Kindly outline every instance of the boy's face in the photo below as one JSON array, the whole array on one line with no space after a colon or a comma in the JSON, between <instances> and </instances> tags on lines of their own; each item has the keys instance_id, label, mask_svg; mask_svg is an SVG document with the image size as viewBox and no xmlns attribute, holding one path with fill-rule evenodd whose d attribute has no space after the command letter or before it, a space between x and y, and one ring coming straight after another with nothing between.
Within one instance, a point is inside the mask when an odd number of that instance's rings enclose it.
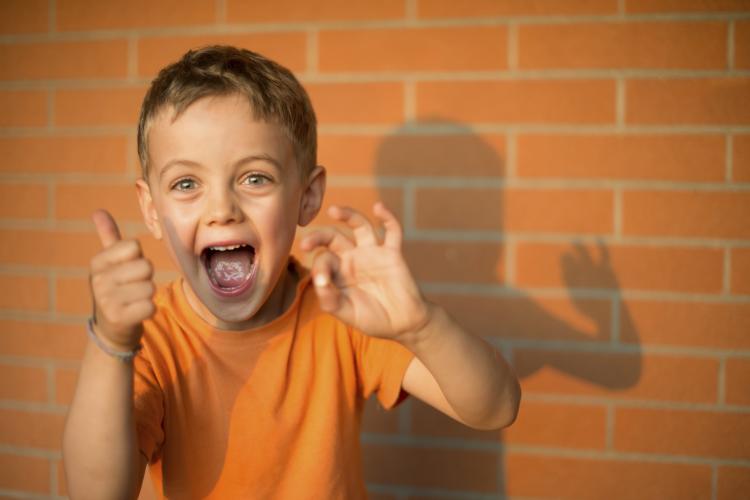
<instances>
[{"instance_id":1,"label":"boy's face","mask_svg":"<svg viewBox=\"0 0 750 500\"><path fill-rule=\"evenodd\" d=\"M283 302L283 275L297 226L309 223L320 207L325 181L324 171L321 166L304 179L300 174L292 145L282 128L276 124L254 120L249 102L242 95L204 97L193 103L172 123L172 109L166 110L154 118L149 133L150 169L147 182L138 181L139 200L148 227L158 239L164 239L171 255L180 268L187 283L186 293L192 306L213 325L225 329L242 329L260 325L276 317Z\"/></svg>"}]
</instances>

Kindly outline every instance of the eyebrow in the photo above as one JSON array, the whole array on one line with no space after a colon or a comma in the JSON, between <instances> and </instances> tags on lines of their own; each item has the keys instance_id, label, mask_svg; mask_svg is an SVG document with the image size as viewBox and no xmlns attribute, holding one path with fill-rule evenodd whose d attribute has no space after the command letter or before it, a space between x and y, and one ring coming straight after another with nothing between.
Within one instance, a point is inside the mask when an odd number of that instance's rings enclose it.
<instances>
[{"instance_id":1,"label":"eyebrow","mask_svg":"<svg viewBox=\"0 0 750 500\"><path fill-rule=\"evenodd\" d=\"M283 170L281 163L273 157L265 153L263 154L257 154L249 155L238 160L233 165L235 168L240 165L256 161L266 161L274 165L278 170ZM191 160L178 158L169 161L162 167L159 174L160 180L170 168L180 165L192 167L205 168L203 164Z\"/></svg>"}]
</instances>

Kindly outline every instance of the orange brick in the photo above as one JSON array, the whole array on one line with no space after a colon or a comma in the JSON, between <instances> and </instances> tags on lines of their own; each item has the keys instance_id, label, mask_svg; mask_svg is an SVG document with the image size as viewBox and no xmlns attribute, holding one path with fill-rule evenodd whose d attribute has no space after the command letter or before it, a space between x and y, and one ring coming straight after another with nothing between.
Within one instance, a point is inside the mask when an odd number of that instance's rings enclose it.
<instances>
[{"instance_id":1,"label":"orange brick","mask_svg":"<svg viewBox=\"0 0 750 500\"><path fill-rule=\"evenodd\" d=\"M6 35L10 34L39 33L48 31L49 27L49 4L47 0L4 0L0 5L0 34Z\"/></svg>"},{"instance_id":2,"label":"orange brick","mask_svg":"<svg viewBox=\"0 0 750 500\"><path fill-rule=\"evenodd\" d=\"M731 274L730 278L731 284L731 289L733 293L750 295L750 248L736 248L731 250Z\"/></svg>"},{"instance_id":3,"label":"orange brick","mask_svg":"<svg viewBox=\"0 0 750 500\"><path fill-rule=\"evenodd\" d=\"M401 220L403 220L403 208L402 193L400 189L394 188L377 189L373 187L365 187L353 186L349 187L339 186L329 186L326 191L323 208L315 220L315 225L326 224L339 224L327 216L326 211L328 207L332 205L349 206L362 212L372 219L372 208L375 202L379 200L383 201L395 214Z\"/></svg>"},{"instance_id":4,"label":"orange brick","mask_svg":"<svg viewBox=\"0 0 750 500\"><path fill-rule=\"evenodd\" d=\"M55 404L68 405L71 403L74 394L78 376L78 370L65 368L58 368L55 373Z\"/></svg>"},{"instance_id":5,"label":"orange brick","mask_svg":"<svg viewBox=\"0 0 750 500\"><path fill-rule=\"evenodd\" d=\"M319 36L319 69L325 72L392 71L443 71L498 70L507 68L507 28L497 26L473 26L468 27L411 28L340 30L322 31Z\"/></svg>"},{"instance_id":6,"label":"orange brick","mask_svg":"<svg viewBox=\"0 0 750 500\"><path fill-rule=\"evenodd\" d=\"M136 236L141 244L144 256L152 262L157 272L168 271L177 271L177 268L171 258L167 249L166 244L162 241L156 240L150 233L145 232Z\"/></svg>"},{"instance_id":7,"label":"orange brick","mask_svg":"<svg viewBox=\"0 0 750 500\"><path fill-rule=\"evenodd\" d=\"M626 300L621 313L621 336L624 342L646 345L658 345L713 348L722 349L750 349L750 339L747 334L750 329L750 303L683 302L644 300Z\"/></svg>"},{"instance_id":8,"label":"orange brick","mask_svg":"<svg viewBox=\"0 0 750 500\"><path fill-rule=\"evenodd\" d=\"M495 243L449 241L406 241L404 247L404 254L410 269L418 281L423 282L486 283L486 284L503 283L505 279L505 272L501 246Z\"/></svg>"},{"instance_id":9,"label":"orange brick","mask_svg":"<svg viewBox=\"0 0 750 500\"><path fill-rule=\"evenodd\" d=\"M402 122L404 118L404 92L402 84L389 82L379 83L331 83L309 84L305 85L313 104L319 124L343 123L348 124L396 124Z\"/></svg>"},{"instance_id":10,"label":"orange brick","mask_svg":"<svg viewBox=\"0 0 750 500\"><path fill-rule=\"evenodd\" d=\"M530 401L525 401L521 406L518 419L512 426L502 431L502 442L513 444L540 446L550 446L577 449L604 449L606 445L606 410L603 406L583 405L568 405ZM414 404L412 426L416 435L440 438L455 438L487 441L500 440L500 431L477 431L464 426L425 404Z\"/></svg>"},{"instance_id":11,"label":"orange brick","mask_svg":"<svg viewBox=\"0 0 750 500\"><path fill-rule=\"evenodd\" d=\"M64 464L62 460L56 462L56 466L58 479L58 496L67 496L68 494L64 468ZM147 472L144 476L150 476Z\"/></svg>"},{"instance_id":12,"label":"orange brick","mask_svg":"<svg viewBox=\"0 0 750 500\"><path fill-rule=\"evenodd\" d=\"M520 243L517 248L517 285L531 287L567 287L650 290L663 290L702 293L718 293L722 288L723 254L721 250L709 248L619 245L607 245L610 265L587 265L587 259L578 256L579 251L566 245L554 244ZM583 250L597 263L602 259L599 253L593 246L582 246ZM688 274L685 269L692 270Z\"/></svg>"},{"instance_id":13,"label":"orange brick","mask_svg":"<svg viewBox=\"0 0 750 500\"><path fill-rule=\"evenodd\" d=\"M518 53L519 67L523 69L583 68L694 69L726 69L727 24L722 22L622 22L614 23L559 24L541 25L519 25Z\"/></svg>"},{"instance_id":14,"label":"orange brick","mask_svg":"<svg viewBox=\"0 0 750 500\"><path fill-rule=\"evenodd\" d=\"M736 11L738 12L747 11L749 7L745 0L712 0L708 1L704 0L628 0L626 3L626 12L631 13L655 13L678 12L729 12Z\"/></svg>"},{"instance_id":15,"label":"orange brick","mask_svg":"<svg viewBox=\"0 0 750 500\"><path fill-rule=\"evenodd\" d=\"M9 90L2 90L0 93L0 127L21 127L42 126L47 124L47 93L43 91Z\"/></svg>"},{"instance_id":16,"label":"orange brick","mask_svg":"<svg viewBox=\"0 0 750 500\"><path fill-rule=\"evenodd\" d=\"M499 188L455 189L421 188L416 191L415 225L421 229L445 229L471 231L475 230L502 232L505 221L509 218L504 211L504 190Z\"/></svg>"},{"instance_id":17,"label":"orange brick","mask_svg":"<svg viewBox=\"0 0 750 500\"><path fill-rule=\"evenodd\" d=\"M626 191L623 196L623 233L630 235L721 238L750 238L750 216L750 192L640 191Z\"/></svg>"},{"instance_id":18,"label":"orange brick","mask_svg":"<svg viewBox=\"0 0 750 500\"><path fill-rule=\"evenodd\" d=\"M574 302L568 299L559 299L535 297L496 297L477 295L462 295L430 294L429 298L447 309L452 316L466 329L482 336L531 340L563 340L596 341L609 340L611 333L610 329L611 307L609 300L595 299L578 299Z\"/></svg>"},{"instance_id":19,"label":"orange brick","mask_svg":"<svg viewBox=\"0 0 750 500\"><path fill-rule=\"evenodd\" d=\"M91 258L101 248L96 234L90 233L72 233L38 230L0 230L0 241L14 241L13 245L0 245L0 263L7 264L37 265L47 267L88 267Z\"/></svg>"},{"instance_id":20,"label":"orange brick","mask_svg":"<svg viewBox=\"0 0 750 500\"><path fill-rule=\"evenodd\" d=\"M135 28L197 25L214 23L216 11L213 2L202 0L170 0L155 2L144 0L111 0L107 2L101 2L94 0L57 0L57 28L61 31L75 31L129 28Z\"/></svg>"},{"instance_id":21,"label":"orange brick","mask_svg":"<svg viewBox=\"0 0 750 500\"><path fill-rule=\"evenodd\" d=\"M376 176L422 176L505 177L506 136L499 134L472 134L463 129L459 129L457 134L435 135L409 134L388 136L380 142L375 159L374 171Z\"/></svg>"},{"instance_id":22,"label":"orange brick","mask_svg":"<svg viewBox=\"0 0 750 500\"><path fill-rule=\"evenodd\" d=\"M494 231L564 233L590 233L599 234L611 232L613 227L613 197L611 191L595 190L502 189L475 188L455 189L423 188L416 191L416 226L423 229L484 230Z\"/></svg>"},{"instance_id":23,"label":"orange brick","mask_svg":"<svg viewBox=\"0 0 750 500\"><path fill-rule=\"evenodd\" d=\"M617 408L614 438L614 446L617 451L669 454L746 460L750 455L746 440L740 437L750 435L750 414L742 413L727 413L704 411L634 408Z\"/></svg>"},{"instance_id":24,"label":"orange brick","mask_svg":"<svg viewBox=\"0 0 750 500\"><path fill-rule=\"evenodd\" d=\"M617 0L567 0L563 2L556 0L474 0L470 2L458 2L450 0L419 0L418 5L418 16L424 18L500 17L509 16L555 15L566 14L615 14L617 10Z\"/></svg>"},{"instance_id":25,"label":"orange brick","mask_svg":"<svg viewBox=\"0 0 750 500\"><path fill-rule=\"evenodd\" d=\"M737 135L733 137L733 166L732 176L734 181L743 182L750 182L750 135Z\"/></svg>"},{"instance_id":26,"label":"orange brick","mask_svg":"<svg viewBox=\"0 0 750 500\"><path fill-rule=\"evenodd\" d=\"M717 135L566 135L524 134L517 137L517 149L518 175L522 177L576 179L661 180L708 182L722 182L725 177L725 139Z\"/></svg>"},{"instance_id":27,"label":"orange brick","mask_svg":"<svg viewBox=\"0 0 750 500\"><path fill-rule=\"evenodd\" d=\"M10 490L47 494L50 492L51 485L50 476L50 461L45 458L20 455L16 455L6 452L0 453L0 488Z\"/></svg>"},{"instance_id":28,"label":"orange brick","mask_svg":"<svg viewBox=\"0 0 750 500\"><path fill-rule=\"evenodd\" d=\"M353 20L370 21L380 19L396 19L404 17L405 9L403 0L386 0L375 2L353 2L346 0L321 0L314 2L303 0L278 0L273 3L250 3L240 0L227 0L227 18L232 22L288 22Z\"/></svg>"},{"instance_id":29,"label":"orange brick","mask_svg":"<svg viewBox=\"0 0 750 500\"><path fill-rule=\"evenodd\" d=\"M441 412L415 398L412 398L410 411L411 419L411 435L416 437L437 439L446 438L454 440L458 439L473 442L488 442L499 441L501 438L499 430L482 431L474 429L459 423Z\"/></svg>"},{"instance_id":30,"label":"orange brick","mask_svg":"<svg viewBox=\"0 0 750 500\"><path fill-rule=\"evenodd\" d=\"M48 189L46 185L30 184L2 184L0 187L0 217L7 218L30 219L39 219L47 217L48 205L47 201L48 197Z\"/></svg>"},{"instance_id":31,"label":"orange brick","mask_svg":"<svg viewBox=\"0 0 750 500\"><path fill-rule=\"evenodd\" d=\"M739 20L735 22L734 55L734 67L738 69L750 69L750 21L746 20Z\"/></svg>"},{"instance_id":32,"label":"orange brick","mask_svg":"<svg viewBox=\"0 0 750 500\"><path fill-rule=\"evenodd\" d=\"M78 325L49 323L45 322L31 322L7 320L1 320L0 325L0 352L7 356L33 357L72 360L77 360L81 359L86 342L85 325L83 321Z\"/></svg>"},{"instance_id":33,"label":"orange brick","mask_svg":"<svg viewBox=\"0 0 750 500\"><path fill-rule=\"evenodd\" d=\"M710 498L712 489L711 466L679 463L643 462L632 460L621 460L594 458L567 458L511 453L506 456L506 495L516 497L552 498L564 500L657 500L683 498Z\"/></svg>"},{"instance_id":34,"label":"orange brick","mask_svg":"<svg viewBox=\"0 0 750 500\"><path fill-rule=\"evenodd\" d=\"M750 406L750 391L747 390L750 385L750 360L743 358L729 358L726 362L726 402L729 404Z\"/></svg>"},{"instance_id":35,"label":"orange brick","mask_svg":"<svg viewBox=\"0 0 750 500\"><path fill-rule=\"evenodd\" d=\"M363 445L363 458L365 478L368 482L450 490L489 492L496 492L497 486L498 453L487 451L383 445L371 443Z\"/></svg>"},{"instance_id":36,"label":"orange brick","mask_svg":"<svg viewBox=\"0 0 750 500\"><path fill-rule=\"evenodd\" d=\"M0 275L0 308L5 309L31 311L46 311L49 307L49 293L48 278L40 276Z\"/></svg>"},{"instance_id":37,"label":"orange brick","mask_svg":"<svg viewBox=\"0 0 750 500\"><path fill-rule=\"evenodd\" d=\"M3 160L0 164L0 172L5 173L65 173L78 172L105 173L124 172L127 162L127 150L129 146L127 138L123 136L96 136L27 137L0 137L0 156Z\"/></svg>"},{"instance_id":38,"label":"orange brick","mask_svg":"<svg viewBox=\"0 0 750 500\"><path fill-rule=\"evenodd\" d=\"M676 124L680 125L703 124L746 125L750 120L750 108L744 104L750 100L750 78L714 78L712 79L684 79L630 80L626 83L626 121L631 124Z\"/></svg>"},{"instance_id":39,"label":"orange brick","mask_svg":"<svg viewBox=\"0 0 750 500\"><path fill-rule=\"evenodd\" d=\"M55 289L56 293L56 311L67 314L90 314L92 305L88 277L80 277L58 276Z\"/></svg>"},{"instance_id":40,"label":"orange brick","mask_svg":"<svg viewBox=\"0 0 750 500\"><path fill-rule=\"evenodd\" d=\"M29 366L15 365L0 365L0 399L33 402L46 402L48 393L47 382L47 371L43 368Z\"/></svg>"},{"instance_id":41,"label":"orange brick","mask_svg":"<svg viewBox=\"0 0 750 500\"><path fill-rule=\"evenodd\" d=\"M717 500L734 500L740 498L750 490L750 467L719 466L718 471Z\"/></svg>"},{"instance_id":42,"label":"orange brick","mask_svg":"<svg viewBox=\"0 0 750 500\"><path fill-rule=\"evenodd\" d=\"M609 353L539 350L524 350L515 350L514 358L518 375L523 378L522 383L524 393L580 395L625 399L711 403L717 400L718 360L701 357L674 356L636 353Z\"/></svg>"},{"instance_id":43,"label":"orange brick","mask_svg":"<svg viewBox=\"0 0 750 500\"><path fill-rule=\"evenodd\" d=\"M266 33L235 35L215 35L180 37L145 37L138 40L138 74L142 76L155 76L161 68L180 59L187 50L215 44L227 44L245 48L262 54L287 67L293 71L300 71L306 68L306 34L296 32L283 32L281 33Z\"/></svg>"},{"instance_id":44,"label":"orange brick","mask_svg":"<svg viewBox=\"0 0 750 500\"><path fill-rule=\"evenodd\" d=\"M55 97L55 124L66 126L109 125L125 125L132 126L134 131L137 126L141 102L144 96L146 89L142 87L126 87L122 88L90 89L57 89Z\"/></svg>"},{"instance_id":45,"label":"orange brick","mask_svg":"<svg viewBox=\"0 0 750 500\"><path fill-rule=\"evenodd\" d=\"M384 140L381 136L369 135L355 135L321 134L318 139L318 162L326 167L328 175L377 175L375 171L376 165L379 165L379 147Z\"/></svg>"},{"instance_id":46,"label":"orange brick","mask_svg":"<svg viewBox=\"0 0 750 500\"><path fill-rule=\"evenodd\" d=\"M397 411L386 411L376 402L375 398L370 398L365 403L362 428L363 432L371 433L390 434L394 434L398 432L399 424L399 417Z\"/></svg>"},{"instance_id":47,"label":"orange brick","mask_svg":"<svg viewBox=\"0 0 750 500\"><path fill-rule=\"evenodd\" d=\"M140 210L134 185L120 185L59 184L55 190L56 202L56 219L83 219L90 223L92 212L98 208L106 208L113 216L118 223L127 222L139 222L143 220Z\"/></svg>"},{"instance_id":48,"label":"orange brick","mask_svg":"<svg viewBox=\"0 0 750 500\"><path fill-rule=\"evenodd\" d=\"M60 414L6 409L0 409L0 443L7 445L57 450L60 446L65 416Z\"/></svg>"},{"instance_id":49,"label":"orange brick","mask_svg":"<svg viewBox=\"0 0 750 500\"><path fill-rule=\"evenodd\" d=\"M530 123L597 124L615 123L615 87L613 82L600 80L593 81L563 80L556 81L542 80L494 81L417 82L417 112L420 119L433 119L438 118L463 122L496 122L517 124Z\"/></svg>"},{"instance_id":50,"label":"orange brick","mask_svg":"<svg viewBox=\"0 0 750 500\"><path fill-rule=\"evenodd\" d=\"M31 43L22 43L0 46L0 80L68 79L73 78L110 78L125 77L127 73L127 44L125 40L98 40L84 42L70 41Z\"/></svg>"},{"instance_id":51,"label":"orange brick","mask_svg":"<svg viewBox=\"0 0 750 500\"><path fill-rule=\"evenodd\" d=\"M463 133L440 135L402 134L397 131L387 136L322 134L319 139L319 158L321 163L327 167L329 174L385 176L420 176L503 177L505 173L505 161L506 139L504 135L494 134L475 134Z\"/></svg>"}]
</instances>

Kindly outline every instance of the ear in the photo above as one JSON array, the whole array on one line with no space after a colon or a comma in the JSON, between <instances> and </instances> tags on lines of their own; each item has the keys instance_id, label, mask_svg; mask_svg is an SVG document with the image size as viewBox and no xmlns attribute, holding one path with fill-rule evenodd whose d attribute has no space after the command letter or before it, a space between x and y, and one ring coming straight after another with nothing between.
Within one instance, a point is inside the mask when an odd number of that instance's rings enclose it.
<instances>
[{"instance_id":1,"label":"ear","mask_svg":"<svg viewBox=\"0 0 750 500\"><path fill-rule=\"evenodd\" d=\"M326 169L322 166L318 165L308 176L306 182L306 186L301 199L298 221L299 226L305 226L313 220L320 210L326 186Z\"/></svg>"},{"instance_id":2,"label":"ear","mask_svg":"<svg viewBox=\"0 0 750 500\"><path fill-rule=\"evenodd\" d=\"M136 182L137 193L140 207L145 224L153 236L158 240L162 240L162 231L158 215L153 200L148 183L142 179L138 179Z\"/></svg>"}]
</instances>

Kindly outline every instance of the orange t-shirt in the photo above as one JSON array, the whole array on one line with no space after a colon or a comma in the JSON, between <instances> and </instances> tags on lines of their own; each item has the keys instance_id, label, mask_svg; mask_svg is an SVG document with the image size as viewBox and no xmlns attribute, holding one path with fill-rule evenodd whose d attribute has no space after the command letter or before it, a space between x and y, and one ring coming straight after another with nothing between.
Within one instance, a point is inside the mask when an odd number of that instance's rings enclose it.
<instances>
[{"instance_id":1,"label":"orange t-shirt","mask_svg":"<svg viewBox=\"0 0 750 500\"><path fill-rule=\"evenodd\" d=\"M368 337L320 310L308 274L302 270L294 304L280 317L262 327L242 332L217 330L206 323L190 308L179 279L156 296L157 314L145 323L144 348L135 361L135 415L140 451L149 459L152 478L157 492L167 498L348 499L365 498L359 437L363 401L375 391L382 406L391 408L400 400L402 378L413 354L396 342Z\"/></svg>"}]
</instances>

